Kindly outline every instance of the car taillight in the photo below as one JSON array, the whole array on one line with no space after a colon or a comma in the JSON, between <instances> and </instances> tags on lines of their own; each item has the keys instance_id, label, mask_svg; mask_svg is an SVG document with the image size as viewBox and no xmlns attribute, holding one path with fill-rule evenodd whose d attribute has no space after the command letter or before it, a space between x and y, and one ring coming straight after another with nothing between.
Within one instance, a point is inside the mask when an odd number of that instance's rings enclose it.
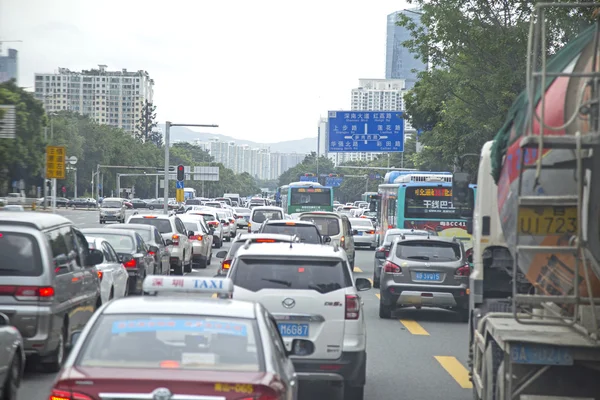
<instances>
[{"instance_id":1,"label":"car taillight","mask_svg":"<svg viewBox=\"0 0 600 400\"><path fill-rule=\"evenodd\" d=\"M50 395L49 400L94 400L90 396L77 392L75 392L68 390L53 389Z\"/></svg>"},{"instance_id":2,"label":"car taillight","mask_svg":"<svg viewBox=\"0 0 600 400\"><path fill-rule=\"evenodd\" d=\"M354 320L359 318L360 301L357 295L345 295L345 319L349 319Z\"/></svg>"},{"instance_id":3,"label":"car taillight","mask_svg":"<svg viewBox=\"0 0 600 400\"><path fill-rule=\"evenodd\" d=\"M228 222L224 222L223 225L225 226L229 226L229 223Z\"/></svg>"},{"instance_id":4,"label":"car taillight","mask_svg":"<svg viewBox=\"0 0 600 400\"><path fill-rule=\"evenodd\" d=\"M53 287L39 286L26 286L6 285L2 285L0 288L0 296L14 296L18 300L29 300L33 301L44 300L50 300L54 297L55 292Z\"/></svg>"},{"instance_id":5,"label":"car taillight","mask_svg":"<svg viewBox=\"0 0 600 400\"><path fill-rule=\"evenodd\" d=\"M340 247L344 248L345 250L345 236L342 236L340 239Z\"/></svg>"},{"instance_id":6,"label":"car taillight","mask_svg":"<svg viewBox=\"0 0 600 400\"><path fill-rule=\"evenodd\" d=\"M191 237L191 240L202 241L203 237L200 235L195 235Z\"/></svg>"},{"instance_id":7,"label":"car taillight","mask_svg":"<svg viewBox=\"0 0 600 400\"><path fill-rule=\"evenodd\" d=\"M179 244L179 237L180 239L179 235L175 234L173 235L172 236L172 241L174 246L178 246Z\"/></svg>"},{"instance_id":8,"label":"car taillight","mask_svg":"<svg viewBox=\"0 0 600 400\"><path fill-rule=\"evenodd\" d=\"M389 255L389 253L390 249L385 247L386 246L382 246L376 250L379 252L384 252L385 257L387 258Z\"/></svg>"},{"instance_id":9,"label":"car taillight","mask_svg":"<svg viewBox=\"0 0 600 400\"><path fill-rule=\"evenodd\" d=\"M225 269L229 269L231 266L231 260L224 260L222 264L222 268Z\"/></svg>"},{"instance_id":10,"label":"car taillight","mask_svg":"<svg viewBox=\"0 0 600 400\"><path fill-rule=\"evenodd\" d=\"M157 254L153 251L148 251L148 254L152 256L154 256Z\"/></svg>"},{"instance_id":11,"label":"car taillight","mask_svg":"<svg viewBox=\"0 0 600 400\"><path fill-rule=\"evenodd\" d=\"M375 231L374 230L370 230L365 233L369 234L375 234Z\"/></svg>"},{"instance_id":12,"label":"car taillight","mask_svg":"<svg viewBox=\"0 0 600 400\"><path fill-rule=\"evenodd\" d=\"M235 219L230 219L230 224L234 224L235 223Z\"/></svg>"},{"instance_id":13,"label":"car taillight","mask_svg":"<svg viewBox=\"0 0 600 400\"><path fill-rule=\"evenodd\" d=\"M103 272L101 271L97 271L97 274L100 281L102 281L103 277Z\"/></svg>"},{"instance_id":14,"label":"car taillight","mask_svg":"<svg viewBox=\"0 0 600 400\"><path fill-rule=\"evenodd\" d=\"M136 259L132 259L128 261L127 261L124 263L123 264L125 268L133 268L137 267L137 261Z\"/></svg>"},{"instance_id":15,"label":"car taillight","mask_svg":"<svg viewBox=\"0 0 600 400\"><path fill-rule=\"evenodd\" d=\"M248 228L248 233L252 233L251 228L251 224L248 224L247 230Z\"/></svg>"},{"instance_id":16,"label":"car taillight","mask_svg":"<svg viewBox=\"0 0 600 400\"><path fill-rule=\"evenodd\" d=\"M386 261L386 262L383 267L384 272L389 273L401 273L402 271L401 267L395 264L390 261Z\"/></svg>"},{"instance_id":17,"label":"car taillight","mask_svg":"<svg viewBox=\"0 0 600 400\"><path fill-rule=\"evenodd\" d=\"M463 266L458 268L455 273L456 276L469 276L470 274L470 267L467 263Z\"/></svg>"}]
</instances>

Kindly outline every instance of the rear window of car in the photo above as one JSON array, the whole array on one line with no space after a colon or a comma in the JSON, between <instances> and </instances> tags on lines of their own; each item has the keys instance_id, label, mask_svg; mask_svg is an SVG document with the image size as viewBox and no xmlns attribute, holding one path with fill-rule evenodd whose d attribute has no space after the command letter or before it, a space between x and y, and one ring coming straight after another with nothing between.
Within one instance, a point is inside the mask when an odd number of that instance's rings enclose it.
<instances>
[{"instance_id":1,"label":"rear window of car","mask_svg":"<svg viewBox=\"0 0 600 400\"><path fill-rule=\"evenodd\" d=\"M165 369L247 372L259 372L264 370L261 346L258 339L256 322L249 319L187 315L183 316L119 314L121 315L102 315L94 325L84 344L76 365L83 367L131 369L147 368L152 369Z\"/></svg>"},{"instance_id":2,"label":"rear window of car","mask_svg":"<svg viewBox=\"0 0 600 400\"><path fill-rule=\"evenodd\" d=\"M331 236L337 236L340 232L339 221L337 218L325 217L310 216L302 216L299 220L310 222L315 224L322 235Z\"/></svg>"},{"instance_id":3,"label":"rear window of car","mask_svg":"<svg viewBox=\"0 0 600 400\"><path fill-rule=\"evenodd\" d=\"M399 242L396 249L396 256L403 259L422 260L447 261L455 261L461 259L461 251L460 246L456 243L442 242L430 240L425 241L409 241Z\"/></svg>"},{"instance_id":4,"label":"rear window of car","mask_svg":"<svg viewBox=\"0 0 600 400\"><path fill-rule=\"evenodd\" d=\"M258 223L262 223L266 221L267 219L272 220L284 219L283 218L283 216L281 212L277 210L256 210L252 215L252 221Z\"/></svg>"},{"instance_id":5,"label":"rear window of car","mask_svg":"<svg viewBox=\"0 0 600 400\"><path fill-rule=\"evenodd\" d=\"M236 212L239 213L247 214L251 212L252 211L248 208L235 208Z\"/></svg>"},{"instance_id":6,"label":"rear window of car","mask_svg":"<svg viewBox=\"0 0 600 400\"><path fill-rule=\"evenodd\" d=\"M43 272L43 266L39 247L36 239L32 235L13 232L0 231L0 276L40 276Z\"/></svg>"},{"instance_id":7,"label":"rear window of car","mask_svg":"<svg viewBox=\"0 0 600 400\"><path fill-rule=\"evenodd\" d=\"M172 233L171 221L165 219L151 218L132 218L128 223L135 224L139 224L150 225L154 226L158 229L161 234L166 233Z\"/></svg>"},{"instance_id":8,"label":"rear window of car","mask_svg":"<svg viewBox=\"0 0 600 400\"><path fill-rule=\"evenodd\" d=\"M137 228L139 229L130 229L136 232L141 236L143 240L149 242L149 241L153 241L153 232L147 229L141 229Z\"/></svg>"},{"instance_id":9,"label":"rear window of car","mask_svg":"<svg viewBox=\"0 0 600 400\"><path fill-rule=\"evenodd\" d=\"M302 243L321 244L322 240L320 232L315 226L309 225L297 225L277 224L265 224L260 231L261 233L276 234L281 234L291 236L296 235Z\"/></svg>"},{"instance_id":10,"label":"rear window of car","mask_svg":"<svg viewBox=\"0 0 600 400\"><path fill-rule=\"evenodd\" d=\"M188 205L201 205L201 201L200 200L192 199L188 199L185 204Z\"/></svg>"},{"instance_id":11,"label":"rear window of car","mask_svg":"<svg viewBox=\"0 0 600 400\"><path fill-rule=\"evenodd\" d=\"M189 222L183 221L184 224L186 228L186 230L195 232L199 232L200 230L200 229L197 222Z\"/></svg>"},{"instance_id":12,"label":"rear window of car","mask_svg":"<svg viewBox=\"0 0 600 400\"><path fill-rule=\"evenodd\" d=\"M94 232L93 236L102 238L109 242L116 252L129 252L134 251L136 247L133 239L131 236L114 234L99 232Z\"/></svg>"},{"instance_id":13,"label":"rear window of car","mask_svg":"<svg viewBox=\"0 0 600 400\"><path fill-rule=\"evenodd\" d=\"M312 290L322 293L329 293L352 285L348 272L341 261L336 260L288 259L283 260L267 259L238 258L232 271L232 278L235 285L254 292L264 289L289 289Z\"/></svg>"},{"instance_id":14,"label":"rear window of car","mask_svg":"<svg viewBox=\"0 0 600 400\"><path fill-rule=\"evenodd\" d=\"M366 219L354 219L350 221L352 226L355 227L365 227L372 228L373 226L372 222L368 219L364 218Z\"/></svg>"}]
</instances>

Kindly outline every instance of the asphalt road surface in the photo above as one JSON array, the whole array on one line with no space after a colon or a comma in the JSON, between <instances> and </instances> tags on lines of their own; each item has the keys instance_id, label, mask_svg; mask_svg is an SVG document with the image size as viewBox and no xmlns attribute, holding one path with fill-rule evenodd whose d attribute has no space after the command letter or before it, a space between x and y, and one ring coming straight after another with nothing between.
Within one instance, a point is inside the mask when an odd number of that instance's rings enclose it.
<instances>
[{"instance_id":1,"label":"asphalt road surface","mask_svg":"<svg viewBox=\"0 0 600 400\"><path fill-rule=\"evenodd\" d=\"M402 399L421 400L437 399L452 400L464 400L472 398L471 392L472 385L468 378L467 361L467 324L459 322L458 316L449 311L434 309L406 309L394 319L382 320L378 317L378 289L362 292L368 332L368 351L367 382L364 399L383 400ZM37 372L26 372L19 393L19 400L47 400L56 375ZM59 213L70 219L80 228L99 227L97 211L71 210L60 210ZM372 278L374 252L367 250L357 250L357 256L355 276ZM195 270L191 275L204 276L214 276L218 265L218 259L210 266L204 270ZM225 244L223 250L228 248L229 244Z\"/></svg>"}]
</instances>

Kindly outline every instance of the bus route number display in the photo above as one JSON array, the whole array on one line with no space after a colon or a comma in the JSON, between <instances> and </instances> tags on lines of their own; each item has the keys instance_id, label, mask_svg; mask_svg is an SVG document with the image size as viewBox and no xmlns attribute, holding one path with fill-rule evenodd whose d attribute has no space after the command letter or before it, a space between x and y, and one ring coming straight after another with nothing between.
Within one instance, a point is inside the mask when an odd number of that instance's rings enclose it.
<instances>
[{"instance_id":1,"label":"bus route number display","mask_svg":"<svg viewBox=\"0 0 600 400\"><path fill-rule=\"evenodd\" d=\"M320 193L325 191L323 189L315 188L307 188L309 189L304 188L301 188L297 189L298 194L299 193Z\"/></svg>"},{"instance_id":2,"label":"bus route number display","mask_svg":"<svg viewBox=\"0 0 600 400\"><path fill-rule=\"evenodd\" d=\"M452 198L452 190L447 188L416 188L414 191L416 197L447 197Z\"/></svg>"}]
</instances>

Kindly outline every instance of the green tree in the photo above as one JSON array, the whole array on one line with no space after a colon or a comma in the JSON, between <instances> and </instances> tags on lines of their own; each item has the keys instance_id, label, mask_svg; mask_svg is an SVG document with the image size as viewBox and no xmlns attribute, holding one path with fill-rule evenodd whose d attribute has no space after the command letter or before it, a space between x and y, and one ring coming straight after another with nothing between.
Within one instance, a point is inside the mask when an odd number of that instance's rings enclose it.
<instances>
[{"instance_id":1,"label":"green tree","mask_svg":"<svg viewBox=\"0 0 600 400\"><path fill-rule=\"evenodd\" d=\"M501 126L514 99L524 89L529 21L536 1L506 0L499 2L490 2L486 0L410 0L422 8L421 27L405 16L400 15L398 24L410 30L412 38L403 43L420 58L430 64L430 70L420 73L419 80L412 91L405 96L406 113L413 126L424 131L420 139L424 147L423 151L411 158L418 168L451 170L456 157L465 153L478 153L483 143L491 139ZM554 21L547 38L549 55L581 30L586 24L583 14L577 14L565 9L554 9L548 12L548 19ZM469 170L475 168L476 162L472 161L467 163Z\"/></svg>"},{"instance_id":2,"label":"green tree","mask_svg":"<svg viewBox=\"0 0 600 400\"><path fill-rule=\"evenodd\" d=\"M136 138L141 141L146 142L150 142L160 147L163 143L162 135L157 131L156 112L156 106L146 100L142 108L141 113L136 125Z\"/></svg>"},{"instance_id":3,"label":"green tree","mask_svg":"<svg viewBox=\"0 0 600 400\"><path fill-rule=\"evenodd\" d=\"M11 181L25 180L27 195L35 196L35 187L41 185L44 171L44 157L45 153L43 131L43 125L46 119L41 103L34 99L33 95L17 86L14 80L0 84L0 105L16 105L16 137L12 139L0 139L0 194L11 191Z\"/></svg>"},{"instance_id":4,"label":"green tree","mask_svg":"<svg viewBox=\"0 0 600 400\"><path fill-rule=\"evenodd\" d=\"M316 152L310 152L301 163L289 169L282 174L279 179L279 187L290 183L299 181L301 175L308 173L318 174L326 174L333 173L335 170L333 162L325 156L318 157L318 172L317 169L317 156Z\"/></svg>"}]
</instances>

